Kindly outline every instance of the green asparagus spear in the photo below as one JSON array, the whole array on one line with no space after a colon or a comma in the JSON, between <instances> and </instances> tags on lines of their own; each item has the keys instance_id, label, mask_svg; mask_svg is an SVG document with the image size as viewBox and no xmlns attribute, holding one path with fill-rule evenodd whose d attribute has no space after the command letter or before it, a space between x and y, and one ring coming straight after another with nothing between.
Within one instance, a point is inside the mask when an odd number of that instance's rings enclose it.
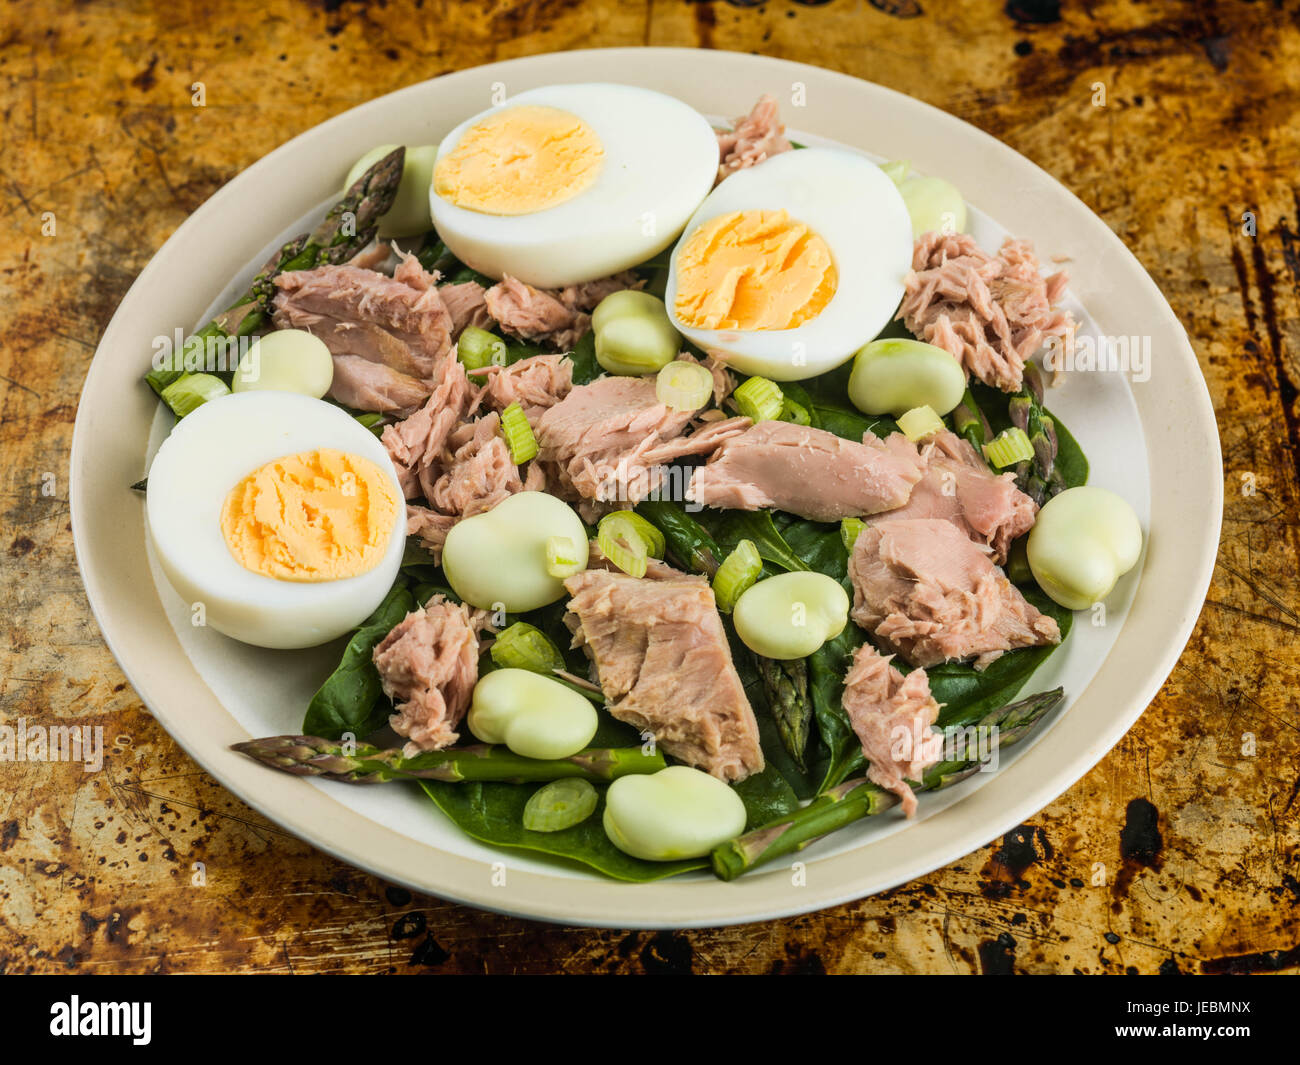
<instances>
[{"instance_id":1,"label":"green asparagus spear","mask_svg":"<svg viewBox=\"0 0 1300 1065\"><path fill-rule=\"evenodd\" d=\"M1058 444L1054 422L1043 406L1043 384L1041 374L1035 364L1027 363L1024 370L1024 381L1021 391L1010 399L1008 410L1012 423L1025 431L1034 449L1034 458L1016 465L1016 478L1020 488L1040 506L1064 487L1063 477L1055 467Z\"/></svg>"},{"instance_id":2,"label":"green asparagus spear","mask_svg":"<svg viewBox=\"0 0 1300 1065\"><path fill-rule=\"evenodd\" d=\"M399 147L364 173L335 204L314 231L288 242L259 272L246 292L233 304L186 340L181 351L172 357L171 364L147 373L145 379L160 397L164 388L182 375L187 357L202 361L209 342L250 336L262 331L270 317L275 278L279 273L346 261L370 243L377 230L378 219L391 208L403 172L404 148Z\"/></svg>"},{"instance_id":3,"label":"green asparagus spear","mask_svg":"<svg viewBox=\"0 0 1300 1065\"><path fill-rule=\"evenodd\" d=\"M406 758L399 749L383 749L364 743L355 744L350 754L341 743L319 737L288 735L256 739L232 745L232 749L273 768L296 775L318 777L350 783L380 783L396 779L423 779L450 782L477 781L501 781L515 783L577 777L604 783L625 775L653 773L666 766L662 753L645 754L641 748L589 748L563 759L541 760L518 756L503 746L479 745L420 753Z\"/></svg>"},{"instance_id":4,"label":"green asparagus spear","mask_svg":"<svg viewBox=\"0 0 1300 1065\"><path fill-rule=\"evenodd\" d=\"M718 846L711 855L713 871L722 880L732 880L759 865L799 850L827 834L865 817L878 815L901 801L897 796L862 777L847 781L827 791L797 811ZM998 749L1017 743L1063 698L1063 689L1057 688L1007 705L989 713L976 724L983 727L997 727ZM960 759L937 763L926 772L916 791L935 790L950 786L978 771L980 764L977 759Z\"/></svg>"},{"instance_id":5,"label":"green asparagus spear","mask_svg":"<svg viewBox=\"0 0 1300 1065\"><path fill-rule=\"evenodd\" d=\"M781 661L755 655L755 660L782 743L800 771L806 772L807 768L805 758L814 712L808 693L807 661L803 659Z\"/></svg>"},{"instance_id":6,"label":"green asparagus spear","mask_svg":"<svg viewBox=\"0 0 1300 1065\"><path fill-rule=\"evenodd\" d=\"M967 388L962 399L952 413L954 429L957 435L967 440L974 448L977 454L984 458L983 447L992 437L991 429L987 420L969 388Z\"/></svg>"}]
</instances>

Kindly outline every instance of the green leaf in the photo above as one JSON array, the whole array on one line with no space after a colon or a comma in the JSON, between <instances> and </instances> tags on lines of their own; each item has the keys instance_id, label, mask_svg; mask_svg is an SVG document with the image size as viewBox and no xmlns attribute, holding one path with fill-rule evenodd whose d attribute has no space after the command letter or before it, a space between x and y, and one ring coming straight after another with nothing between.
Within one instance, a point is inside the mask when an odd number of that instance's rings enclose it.
<instances>
[{"instance_id":1,"label":"green leaf","mask_svg":"<svg viewBox=\"0 0 1300 1065\"><path fill-rule=\"evenodd\" d=\"M707 867L708 858L668 862L649 862L623 853L610 842L602 826L606 786L597 786L599 801L596 812L579 824L557 832L536 832L523 828L523 811L528 799L540 786L490 782L456 783L421 781L420 785L436 806L467 835L487 844L536 852L579 863L620 880L636 882L652 881Z\"/></svg>"},{"instance_id":2,"label":"green leaf","mask_svg":"<svg viewBox=\"0 0 1300 1065\"><path fill-rule=\"evenodd\" d=\"M587 384L604 373L603 369L596 360L594 330L589 330L578 341L569 357L573 367L573 381L575 385Z\"/></svg>"},{"instance_id":3,"label":"green leaf","mask_svg":"<svg viewBox=\"0 0 1300 1065\"><path fill-rule=\"evenodd\" d=\"M685 512L679 504L664 500L648 500L636 505L636 512L656 526L664 535L667 545L667 554L670 560L686 571L709 576L728 554L714 540L706 528Z\"/></svg>"},{"instance_id":4,"label":"green leaf","mask_svg":"<svg viewBox=\"0 0 1300 1065\"><path fill-rule=\"evenodd\" d=\"M407 584L399 579L382 602L349 640L340 664L314 695L307 709L303 726L304 733L336 740L349 732L360 740L384 725L390 713L372 657L374 648L416 605Z\"/></svg>"},{"instance_id":5,"label":"green leaf","mask_svg":"<svg viewBox=\"0 0 1300 1065\"><path fill-rule=\"evenodd\" d=\"M784 570L803 570L809 568L790 547L777 528L771 511L721 511L705 510L699 516L700 523L708 529L725 555L734 550L741 540L748 539L754 543L761 557Z\"/></svg>"}]
</instances>

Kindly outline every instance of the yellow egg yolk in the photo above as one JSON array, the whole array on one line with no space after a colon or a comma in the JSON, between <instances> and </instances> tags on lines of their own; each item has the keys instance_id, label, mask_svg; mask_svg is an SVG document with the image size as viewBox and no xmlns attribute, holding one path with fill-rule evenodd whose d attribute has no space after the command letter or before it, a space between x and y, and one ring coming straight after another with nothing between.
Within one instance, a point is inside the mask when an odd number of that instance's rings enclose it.
<instances>
[{"instance_id":1,"label":"yellow egg yolk","mask_svg":"<svg viewBox=\"0 0 1300 1065\"><path fill-rule=\"evenodd\" d=\"M507 108L490 115L467 130L453 149L436 162L434 188L442 199L462 208L494 215L523 215L554 207L579 195L595 182L603 165L604 149L594 130L574 114L555 108L531 105Z\"/></svg>"},{"instance_id":2,"label":"yellow egg yolk","mask_svg":"<svg viewBox=\"0 0 1300 1065\"><path fill-rule=\"evenodd\" d=\"M745 210L718 216L698 227L686 241L677 257L677 291L674 310L687 327L713 330L732 329L748 331L792 329L822 313L837 289L837 271L828 246L820 236L782 210Z\"/></svg>"},{"instance_id":3,"label":"yellow egg yolk","mask_svg":"<svg viewBox=\"0 0 1300 1065\"><path fill-rule=\"evenodd\" d=\"M227 545L238 562L250 571L271 578L299 582L320 582L356 577L374 568L382 560L390 540L400 502L387 474L367 459L330 448L277 458L245 476L225 498L220 525Z\"/></svg>"}]
</instances>

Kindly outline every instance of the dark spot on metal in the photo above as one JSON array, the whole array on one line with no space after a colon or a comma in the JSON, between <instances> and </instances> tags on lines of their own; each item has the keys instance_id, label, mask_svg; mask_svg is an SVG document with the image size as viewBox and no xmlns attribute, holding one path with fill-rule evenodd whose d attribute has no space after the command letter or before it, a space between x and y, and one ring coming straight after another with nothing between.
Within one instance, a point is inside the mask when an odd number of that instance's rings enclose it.
<instances>
[{"instance_id":1,"label":"dark spot on metal","mask_svg":"<svg viewBox=\"0 0 1300 1065\"><path fill-rule=\"evenodd\" d=\"M702 48L714 48L713 32L716 27L717 19L711 0L697 0L693 4L693 11L695 30L698 46Z\"/></svg>"},{"instance_id":2,"label":"dark spot on metal","mask_svg":"<svg viewBox=\"0 0 1300 1065\"><path fill-rule=\"evenodd\" d=\"M902 19L909 19L919 17L923 14L923 10L917 0L869 0L872 7L894 17Z\"/></svg>"},{"instance_id":3,"label":"dark spot on metal","mask_svg":"<svg viewBox=\"0 0 1300 1065\"><path fill-rule=\"evenodd\" d=\"M414 911L400 916L394 924L391 932L392 938L400 940L415 938L426 931L426 919L423 913Z\"/></svg>"},{"instance_id":4,"label":"dark spot on metal","mask_svg":"<svg viewBox=\"0 0 1300 1065\"><path fill-rule=\"evenodd\" d=\"M412 954L409 964L430 967L436 967L442 965L452 956L434 939L431 932Z\"/></svg>"},{"instance_id":5,"label":"dark spot on metal","mask_svg":"<svg viewBox=\"0 0 1300 1065\"><path fill-rule=\"evenodd\" d=\"M1022 57L1030 55L1034 50L1033 45L1029 40L1021 40L1016 42L1013 49L1016 55Z\"/></svg>"},{"instance_id":6,"label":"dark spot on metal","mask_svg":"<svg viewBox=\"0 0 1300 1065\"><path fill-rule=\"evenodd\" d=\"M1040 840L1046 839L1041 830L1023 823L1004 837L1001 845L994 853L982 872L981 892L987 897L994 899L1003 899L1009 897L1015 888L1023 889L1029 886L1022 876L1028 867L1038 861L1041 856L1034 843L1036 833Z\"/></svg>"},{"instance_id":7,"label":"dark spot on metal","mask_svg":"<svg viewBox=\"0 0 1300 1065\"><path fill-rule=\"evenodd\" d=\"M886 952L882 951L873 952L873 958L878 960L883 959L887 956Z\"/></svg>"},{"instance_id":8,"label":"dark spot on metal","mask_svg":"<svg viewBox=\"0 0 1300 1065\"><path fill-rule=\"evenodd\" d=\"M1189 884L1184 884L1185 888L1189 895L1194 901L1199 902L1203 899L1200 890L1193 885Z\"/></svg>"},{"instance_id":9,"label":"dark spot on metal","mask_svg":"<svg viewBox=\"0 0 1300 1065\"><path fill-rule=\"evenodd\" d=\"M19 835L19 828L17 820L8 820L0 830L0 852L9 850Z\"/></svg>"},{"instance_id":10,"label":"dark spot on metal","mask_svg":"<svg viewBox=\"0 0 1300 1065\"><path fill-rule=\"evenodd\" d=\"M1199 42L1216 71L1222 72L1227 68L1229 61L1231 34L1204 37Z\"/></svg>"},{"instance_id":11,"label":"dark spot on metal","mask_svg":"<svg viewBox=\"0 0 1300 1065\"><path fill-rule=\"evenodd\" d=\"M1277 972L1300 965L1300 944L1287 950L1279 950L1205 960L1201 967L1204 974L1243 975L1264 972Z\"/></svg>"},{"instance_id":12,"label":"dark spot on metal","mask_svg":"<svg viewBox=\"0 0 1300 1065\"><path fill-rule=\"evenodd\" d=\"M1170 957L1160 964L1158 971L1158 975L1166 976L1175 975L1183 975L1174 959Z\"/></svg>"},{"instance_id":13,"label":"dark spot on metal","mask_svg":"<svg viewBox=\"0 0 1300 1065\"><path fill-rule=\"evenodd\" d=\"M1120 834L1120 852L1124 861L1138 864L1151 868L1158 868L1163 841L1159 828L1159 811L1148 799L1139 797L1129 801L1126 810L1126 822Z\"/></svg>"},{"instance_id":14,"label":"dark spot on metal","mask_svg":"<svg viewBox=\"0 0 1300 1065\"><path fill-rule=\"evenodd\" d=\"M1018 926L1027 923L1027 915L1023 913L1017 913L1012 916L1011 923L1014 926Z\"/></svg>"},{"instance_id":15,"label":"dark spot on metal","mask_svg":"<svg viewBox=\"0 0 1300 1065\"><path fill-rule=\"evenodd\" d=\"M688 974L692 972L693 950L689 941L683 934L663 931L655 934L643 949L640 956L641 962L646 972L653 974Z\"/></svg>"},{"instance_id":16,"label":"dark spot on metal","mask_svg":"<svg viewBox=\"0 0 1300 1065\"><path fill-rule=\"evenodd\" d=\"M982 942L978 947L982 975L1014 975L1016 940L1009 933L1003 932L994 940Z\"/></svg>"},{"instance_id":17,"label":"dark spot on metal","mask_svg":"<svg viewBox=\"0 0 1300 1065\"><path fill-rule=\"evenodd\" d=\"M142 91L147 91L153 88L156 83L155 69L158 62L158 55L154 54L145 68L131 79L131 84Z\"/></svg>"},{"instance_id":18,"label":"dark spot on metal","mask_svg":"<svg viewBox=\"0 0 1300 1065\"><path fill-rule=\"evenodd\" d=\"M762 6L768 0L726 0L730 5L739 8L749 8ZM786 14L793 14L791 11Z\"/></svg>"},{"instance_id":19,"label":"dark spot on metal","mask_svg":"<svg viewBox=\"0 0 1300 1065\"><path fill-rule=\"evenodd\" d=\"M1046 24L1060 21L1061 0L1008 0L1004 9L1006 14L1019 23Z\"/></svg>"},{"instance_id":20,"label":"dark spot on metal","mask_svg":"<svg viewBox=\"0 0 1300 1065\"><path fill-rule=\"evenodd\" d=\"M1121 941L1121 937L1117 934L1112 932L1106 932L1103 937L1107 942L1113 945L1117 944Z\"/></svg>"},{"instance_id":21,"label":"dark spot on metal","mask_svg":"<svg viewBox=\"0 0 1300 1065\"><path fill-rule=\"evenodd\" d=\"M31 552L35 546L34 542L29 538L25 536L18 536L12 543L9 551L10 557L21 557Z\"/></svg>"},{"instance_id":22,"label":"dark spot on metal","mask_svg":"<svg viewBox=\"0 0 1300 1065\"><path fill-rule=\"evenodd\" d=\"M396 907L404 907L410 904L412 900L412 895L410 891L399 886L388 886L385 890L385 896L390 904Z\"/></svg>"},{"instance_id":23,"label":"dark spot on metal","mask_svg":"<svg viewBox=\"0 0 1300 1065\"><path fill-rule=\"evenodd\" d=\"M387 58L392 61L397 61L401 55L396 48L389 47L384 50L384 53Z\"/></svg>"},{"instance_id":24,"label":"dark spot on metal","mask_svg":"<svg viewBox=\"0 0 1300 1065\"><path fill-rule=\"evenodd\" d=\"M638 939L636 932L629 932L618 944L617 951L620 957L625 958L629 957L636 946Z\"/></svg>"}]
</instances>

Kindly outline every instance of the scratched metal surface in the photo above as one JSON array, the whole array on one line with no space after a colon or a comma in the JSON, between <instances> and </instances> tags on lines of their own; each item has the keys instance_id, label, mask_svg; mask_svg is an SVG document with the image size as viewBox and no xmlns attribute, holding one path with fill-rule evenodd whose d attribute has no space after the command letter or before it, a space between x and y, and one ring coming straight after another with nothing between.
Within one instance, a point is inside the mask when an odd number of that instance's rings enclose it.
<instances>
[{"instance_id":1,"label":"scratched metal surface","mask_svg":"<svg viewBox=\"0 0 1300 1065\"><path fill-rule=\"evenodd\" d=\"M1044 0L830 0L824 4L602 0L469 3L409 0L234 0L230 3L106 1L92 5L6 4L0 11L0 184L5 221L0 230L3 600L1 720L102 725L109 750L99 774L64 763L0 763L0 972L117 971L473 972L542 970L636 972L1294 972L1300 965L1300 740L1297 567L1300 204L1293 186L1300 163L1300 5L1294 3ZM226 180L284 140L365 99L458 67L551 49L644 43L752 50L843 69L925 99L993 133L1053 173L1109 222L1155 277L1190 332L1219 414L1228 486L1223 543L1207 607L1180 664L1142 720L1085 780L1000 843L889 894L810 916L729 930L655 934L554 929L411 895L337 862L269 825L200 772L145 712L102 642L76 575L68 523L66 463L79 386L99 334L136 273L184 218ZM207 107L191 106L193 81L207 83ZM1092 107L1095 82L1106 84L1107 106ZM1245 211L1257 218L1256 236L1241 232Z\"/></svg>"}]
</instances>

